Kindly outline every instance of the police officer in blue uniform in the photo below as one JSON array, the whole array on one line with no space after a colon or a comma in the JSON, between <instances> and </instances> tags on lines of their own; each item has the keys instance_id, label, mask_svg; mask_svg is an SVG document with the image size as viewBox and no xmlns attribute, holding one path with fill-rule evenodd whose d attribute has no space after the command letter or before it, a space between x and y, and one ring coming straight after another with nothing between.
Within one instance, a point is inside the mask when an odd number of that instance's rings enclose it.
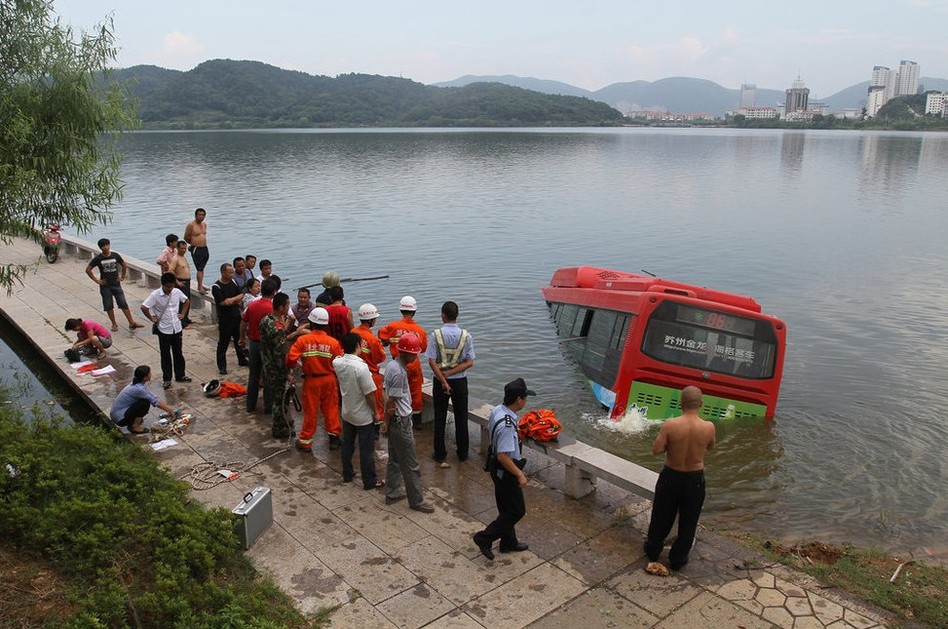
<instances>
[{"instance_id":1,"label":"police officer in blue uniform","mask_svg":"<svg viewBox=\"0 0 948 629\"><path fill-rule=\"evenodd\" d=\"M528 545L519 541L516 534L515 525L525 516L526 510L522 488L526 486L527 479L522 470L526 460L522 458L517 429L519 412L526 405L527 397L536 395L534 391L530 390L522 378L517 378L504 386L504 402L491 411L488 427L493 453L489 471L494 485L498 516L484 530L473 535L473 540L486 559L494 559L492 548L494 541L499 540L500 553L528 551Z\"/></svg>"}]
</instances>

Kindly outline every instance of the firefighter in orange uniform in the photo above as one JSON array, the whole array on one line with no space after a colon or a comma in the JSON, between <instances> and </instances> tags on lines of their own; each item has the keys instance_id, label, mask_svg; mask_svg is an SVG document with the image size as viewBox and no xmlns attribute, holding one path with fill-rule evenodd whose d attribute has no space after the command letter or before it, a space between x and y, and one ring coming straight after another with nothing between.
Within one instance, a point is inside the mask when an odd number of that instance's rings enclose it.
<instances>
[{"instance_id":1,"label":"firefighter in orange uniform","mask_svg":"<svg viewBox=\"0 0 948 629\"><path fill-rule=\"evenodd\" d=\"M383 344L388 346L393 358L397 358L399 353L396 347L400 336L406 332L412 332L418 335L421 345L421 352L424 353L427 348L427 338L425 330L413 320L417 309L417 302L412 296L404 296L400 302L399 309L403 317L399 320L393 321L379 329L378 335ZM412 400L413 422L416 428L420 425L420 415L424 405L422 393L422 387L424 378L420 361L415 361L408 365L408 381Z\"/></svg>"},{"instance_id":2,"label":"firefighter in orange uniform","mask_svg":"<svg viewBox=\"0 0 948 629\"><path fill-rule=\"evenodd\" d=\"M328 312L322 307L312 310L308 318L312 324L312 331L298 338L288 350L287 364L290 371L299 364L304 380L302 390L303 422L296 441L296 447L302 451L311 452L313 439L317 425L317 414L323 414L324 428L329 437L329 449L339 449L341 429L339 410L339 401L337 380L332 364L333 359L343 354L340 343L326 332L329 321ZM288 379L292 381L292 372Z\"/></svg>"},{"instance_id":3,"label":"firefighter in orange uniform","mask_svg":"<svg viewBox=\"0 0 948 629\"><path fill-rule=\"evenodd\" d=\"M372 303L366 303L360 307L357 314L362 323L351 331L361 337L361 346L359 355L368 365L372 378L376 385L375 397L378 411L380 417L384 416L383 378L380 372L380 365L386 359L385 351L380 341L371 330L380 315L377 309Z\"/></svg>"}]
</instances>

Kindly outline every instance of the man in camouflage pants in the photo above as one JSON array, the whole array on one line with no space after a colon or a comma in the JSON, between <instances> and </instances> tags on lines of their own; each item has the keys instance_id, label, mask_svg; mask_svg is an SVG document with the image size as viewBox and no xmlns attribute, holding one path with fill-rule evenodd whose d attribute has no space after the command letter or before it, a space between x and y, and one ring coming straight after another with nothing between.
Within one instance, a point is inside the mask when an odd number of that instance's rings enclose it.
<instances>
[{"instance_id":1,"label":"man in camouflage pants","mask_svg":"<svg viewBox=\"0 0 948 629\"><path fill-rule=\"evenodd\" d=\"M289 326L288 314L290 302L288 294L280 292L273 297L273 312L262 319L260 323L261 349L264 376L268 381L273 395L272 426L272 434L274 438L286 438L292 435L293 428L289 423L285 413L284 400L288 377L286 359L288 348L297 337L309 332L307 324L301 324L293 333L286 333Z\"/></svg>"}]
</instances>

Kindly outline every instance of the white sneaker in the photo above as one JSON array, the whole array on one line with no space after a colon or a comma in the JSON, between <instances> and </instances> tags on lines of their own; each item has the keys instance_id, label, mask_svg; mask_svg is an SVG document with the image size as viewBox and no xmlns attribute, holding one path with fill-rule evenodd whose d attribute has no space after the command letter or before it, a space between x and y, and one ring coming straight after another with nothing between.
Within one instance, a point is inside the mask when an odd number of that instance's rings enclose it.
<instances>
[{"instance_id":1,"label":"white sneaker","mask_svg":"<svg viewBox=\"0 0 948 629\"><path fill-rule=\"evenodd\" d=\"M388 460L389 456L388 453L383 450L376 450L375 452L375 456L378 461L384 461Z\"/></svg>"}]
</instances>

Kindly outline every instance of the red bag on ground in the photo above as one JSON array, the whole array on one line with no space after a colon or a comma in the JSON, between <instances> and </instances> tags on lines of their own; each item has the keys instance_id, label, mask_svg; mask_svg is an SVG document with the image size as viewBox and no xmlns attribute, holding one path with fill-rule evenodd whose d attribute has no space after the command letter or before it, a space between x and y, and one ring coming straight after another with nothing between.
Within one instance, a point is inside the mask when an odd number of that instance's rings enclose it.
<instances>
[{"instance_id":1,"label":"red bag on ground","mask_svg":"<svg viewBox=\"0 0 948 629\"><path fill-rule=\"evenodd\" d=\"M521 418L518 425L518 432L521 440L529 437L539 442L552 441L556 441L562 429L562 425L556 418L555 411L548 409L538 409L525 412Z\"/></svg>"}]
</instances>

